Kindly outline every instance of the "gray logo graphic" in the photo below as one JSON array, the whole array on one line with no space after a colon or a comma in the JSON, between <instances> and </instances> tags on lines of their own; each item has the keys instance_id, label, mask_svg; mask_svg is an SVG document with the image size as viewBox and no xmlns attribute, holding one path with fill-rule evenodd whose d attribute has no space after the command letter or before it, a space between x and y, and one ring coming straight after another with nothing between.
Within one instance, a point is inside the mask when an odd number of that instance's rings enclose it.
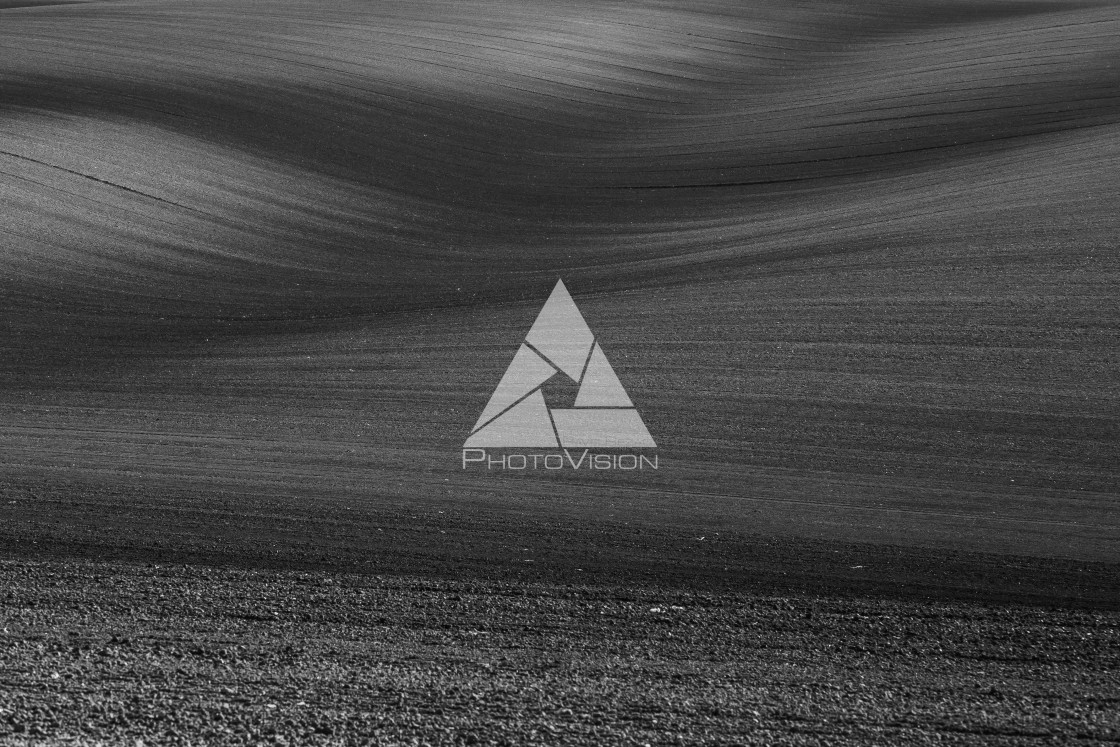
<instances>
[{"instance_id":1,"label":"gray logo graphic","mask_svg":"<svg viewBox=\"0 0 1120 747\"><path fill-rule=\"evenodd\" d=\"M556 285L474 427L463 447L656 447L654 441L561 279ZM580 385L573 409L548 408L540 388L556 374L564 374Z\"/></svg>"}]
</instances>

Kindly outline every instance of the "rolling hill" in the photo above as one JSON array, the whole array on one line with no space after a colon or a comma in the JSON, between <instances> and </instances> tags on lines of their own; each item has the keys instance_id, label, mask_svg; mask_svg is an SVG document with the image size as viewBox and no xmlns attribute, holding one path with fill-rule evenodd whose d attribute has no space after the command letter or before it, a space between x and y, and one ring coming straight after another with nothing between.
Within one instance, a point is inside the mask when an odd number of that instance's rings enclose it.
<instances>
[{"instance_id":1,"label":"rolling hill","mask_svg":"<svg viewBox=\"0 0 1120 747\"><path fill-rule=\"evenodd\" d=\"M440 571L515 568L524 543L551 549L556 574L602 554L604 568L667 564L748 586L770 573L862 581L826 562L830 552L915 553L925 560L874 563L875 582L1012 589L1023 581L945 571L948 557L1032 558L1021 575L1054 594L1106 598L1120 557L1116 368L1120 339L1117 253L1120 138L1119 16L1113 3L1020 1L883 3L606 3L118 0L62 4L8 3L0 10L0 474L4 541L12 550ZM659 445L659 471L505 474L461 468L459 448L556 279L563 277Z\"/></svg>"}]
</instances>

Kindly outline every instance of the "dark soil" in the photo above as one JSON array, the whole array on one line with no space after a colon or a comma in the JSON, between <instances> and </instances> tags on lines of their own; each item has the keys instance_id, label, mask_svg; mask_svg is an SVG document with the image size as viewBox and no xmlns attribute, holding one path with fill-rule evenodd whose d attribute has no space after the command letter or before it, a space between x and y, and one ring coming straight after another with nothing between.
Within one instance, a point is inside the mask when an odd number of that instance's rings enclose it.
<instances>
[{"instance_id":1,"label":"dark soil","mask_svg":"<svg viewBox=\"0 0 1120 747\"><path fill-rule=\"evenodd\" d=\"M223 569L151 564L5 561L0 568L0 738L5 744L82 743L211 744L935 744L1114 743L1120 739L1120 614L1100 612L962 603L922 603L807 595L719 594L672 589L495 582L436 581L419 578Z\"/></svg>"}]
</instances>

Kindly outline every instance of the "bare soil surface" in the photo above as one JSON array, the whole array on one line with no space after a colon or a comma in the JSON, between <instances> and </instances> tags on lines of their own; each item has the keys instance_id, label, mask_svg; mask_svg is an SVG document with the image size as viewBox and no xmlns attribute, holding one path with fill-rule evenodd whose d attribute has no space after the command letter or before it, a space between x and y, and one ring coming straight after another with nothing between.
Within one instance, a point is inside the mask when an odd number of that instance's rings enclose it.
<instances>
[{"instance_id":1,"label":"bare soil surface","mask_svg":"<svg viewBox=\"0 0 1120 747\"><path fill-rule=\"evenodd\" d=\"M572 584L459 581L330 573L225 569L155 564L10 560L0 562L0 738L6 744L72 743L221 744L939 744L1110 744L1120 740L1120 613L1030 606L858 599L821 595L769 595Z\"/></svg>"},{"instance_id":2,"label":"bare soil surface","mask_svg":"<svg viewBox=\"0 0 1120 747\"><path fill-rule=\"evenodd\" d=\"M1120 16L1116 3L1073 0L587 2L583 1L121 0L68 3L0 0L0 741L7 743L724 743L1116 743L1120 586L1120 209ZM659 470L532 472L463 469L459 449L556 279L562 277L658 445Z\"/></svg>"}]
</instances>

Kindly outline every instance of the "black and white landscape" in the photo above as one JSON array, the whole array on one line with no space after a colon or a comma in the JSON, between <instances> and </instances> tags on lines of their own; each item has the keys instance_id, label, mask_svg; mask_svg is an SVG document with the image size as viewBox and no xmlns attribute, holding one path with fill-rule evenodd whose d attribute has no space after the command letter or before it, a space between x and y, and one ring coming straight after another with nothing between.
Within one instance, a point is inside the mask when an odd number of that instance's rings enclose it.
<instances>
[{"instance_id":1,"label":"black and white landscape","mask_svg":"<svg viewBox=\"0 0 1120 747\"><path fill-rule=\"evenodd\" d=\"M1120 727L1120 4L1077 0L558 0L0 0L0 744L1116 744ZM464 470L460 449L557 280L563 280L657 444L657 469ZM551 406L571 406L571 386L544 390Z\"/></svg>"}]
</instances>

